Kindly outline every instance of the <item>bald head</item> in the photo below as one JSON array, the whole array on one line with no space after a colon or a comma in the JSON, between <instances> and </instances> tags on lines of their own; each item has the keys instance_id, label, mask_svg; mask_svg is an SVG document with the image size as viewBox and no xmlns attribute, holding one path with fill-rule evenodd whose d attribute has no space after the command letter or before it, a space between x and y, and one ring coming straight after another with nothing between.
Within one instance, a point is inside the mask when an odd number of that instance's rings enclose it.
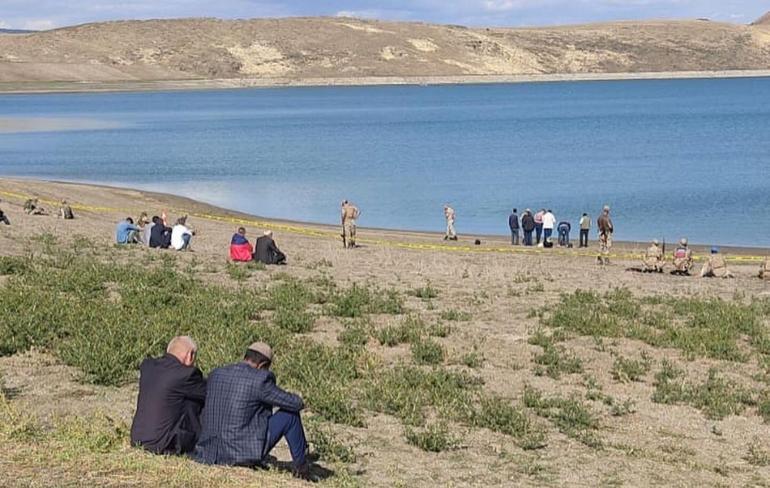
<instances>
[{"instance_id":1,"label":"bald head","mask_svg":"<svg viewBox=\"0 0 770 488\"><path fill-rule=\"evenodd\" d=\"M166 352L174 356L183 364L187 366L192 366L195 361L195 357L197 353L197 346L190 336L176 336L168 344Z\"/></svg>"}]
</instances>

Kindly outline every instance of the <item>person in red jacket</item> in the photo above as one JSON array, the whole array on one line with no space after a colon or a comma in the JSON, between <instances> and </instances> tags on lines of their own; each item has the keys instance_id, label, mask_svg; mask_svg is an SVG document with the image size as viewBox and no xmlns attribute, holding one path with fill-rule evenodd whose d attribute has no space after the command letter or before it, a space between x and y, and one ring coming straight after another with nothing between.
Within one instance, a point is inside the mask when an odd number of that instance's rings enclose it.
<instances>
[{"instance_id":1,"label":"person in red jacket","mask_svg":"<svg viewBox=\"0 0 770 488\"><path fill-rule=\"evenodd\" d=\"M232 236L230 248L230 259L233 261L247 262L252 260L253 247L252 245L245 236L246 232L245 227L240 227L234 235Z\"/></svg>"}]
</instances>

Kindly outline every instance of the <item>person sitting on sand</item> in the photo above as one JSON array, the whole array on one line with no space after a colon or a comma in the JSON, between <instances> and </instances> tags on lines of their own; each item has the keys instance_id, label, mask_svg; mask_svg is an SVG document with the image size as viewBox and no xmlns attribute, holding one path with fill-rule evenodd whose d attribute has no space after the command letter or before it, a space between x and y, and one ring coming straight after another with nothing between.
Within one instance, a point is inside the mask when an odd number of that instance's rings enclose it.
<instances>
[{"instance_id":1,"label":"person sitting on sand","mask_svg":"<svg viewBox=\"0 0 770 488\"><path fill-rule=\"evenodd\" d=\"M152 216L152 224L149 224L149 247L165 249L169 248L171 244L171 235L172 229L164 224L160 216Z\"/></svg>"},{"instance_id":2,"label":"person sitting on sand","mask_svg":"<svg viewBox=\"0 0 770 488\"><path fill-rule=\"evenodd\" d=\"M232 236L229 250L230 260L237 262L247 262L252 260L253 247L246 237L246 229L243 227L239 227L236 233Z\"/></svg>"},{"instance_id":3,"label":"person sitting on sand","mask_svg":"<svg viewBox=\"0 0 770 488\"><path fill-rule=\"evenodd\" d=\"M692 251L688 246L688 242L686 238L682 238L679 243L679 246L674 250L673 261L674 269L671 274L680 275L689 275L691 269L693 265Z\"/></svg>"},{"instance_id":4,"label":"person sitting on sand","mask_svg":"<svg viewBox=\"0 0 770 488\"><path fill-rule=\"evenodd\" d=\"M45 212L44 208L40 207L37 197L32 199L28 199L25 203L23 208L26 213L30 215L45 215Z\"/></svg>"},{"instance_id":5,"label":"person sitting on sand","mask_svg":"<svg viewBox=\"0 0 770 488\"><path fill-rule=\"evenodd\" d=\"M159 358L145 358L140 366L139 390L136 409L131 428L131 444L157 454L182 454L192 452L200 434L200 414L206 398L206 382L200 370L194 366L197 354L197 346L189 336L179 336L172 339L167 347L165 355Z\"/></svg>"},{"instance_id":6,"label":"person sitting on sand","mask_svg":"<svg viewBox=\"0 0 770 488\"><path fill-rule=\"evenodd\" d=\"M256 242L253 257L254 260L267 264L281 265L286 264L286 255L278 249L273 238L273 232L270 230L266 230L263 236L259 237Z\"/></svg>"},{"instance_id":7,"label":"person sitting on sand","mask_svg":"<svg viewBox=\"0 0 770 488\"><path fill-rule=\"evenodd\" d=\"M180 217L172 229L171 236L171 246L178 251L185 251L190 249L191 240L194 234L194 231L187 227L186 224L187 216Z\"/></svg>"},{"instance_id":8,"label":"person sitting on sand","mask_svg":"<svg viewBox=\"0 0 770 488\"><path fill-rule=\"evenodd\" d=\"M282 437L286 439L292 457L293 473L297 478L310 479L310 470L306 455L308 447L300 413L304 408L304 402L298 395L287 392L276 385L276 377L270 370L274 354L268 344L258 342L249 345L242 362L217 368L212 371L208 380L206 403L202 413L202 432L194 452L194 459L202 464L253 467L262 466L265 458Z\"/></svg>"},{"instance_id":9,"label":"person sitting on sand","mask_svg":"<svg viewBox=\"0 0 770 488\"><path fill-rule=\"evenodd\" d=\"M723 255L719 253L719 249L716 247L712 247L711 252L701 270L701 277L708 277L729 278L733 277L732 273L728 270L726 261Z\"/></svg>"},{"instance_id":10,"label":"person sitting on sand","mask_svg":"<svg viewBox=\"0 0 770 488\"><path fill-rule=\"evenodd\" d=\"M0 222L4 223L6 225L11 225L10 221L7 216L3 211L4 210L0 209Z\"/></svg>"},{"instance_id":11,"label":"person sitting on sand","mask_svg":"<svg viewBox=\"0 0 770 488\"><path fill-rule=\"evenodd\" d=\"M74 214L72 208L68 204L66 200L62 200L61 205L59 209L59 218L66 220L70 220L74 219Z\"/></svg>"},{"instance_id":12,"label":"person sitting on sand","mask_svg":"<svg viewBox=\"0 0 770 488\"><path fill-rule=\"evenodd\" d=\"M148 247L150 246L151 232L154 222L151 221L146 212L142 212L139 217L137 223L140 229L139 233L141 242L144 246Z\"/></svg>"},{"instance_id":13,"label":"person sitting on sand","mask_svg":"<svg viewBox=\"0 0 770 488\"><path fill-rule=\"evenodd\" d=\"M762 264L760 266L760 270L758 275L759 279L770 280L770 257L766 257Z\"/></svg>"},{"instance_id":14,"label":"person sitting on sand","mask_svg":"<svg viewBox=\"0 0 770 488\"><path fill-rule=\"evenodd\" d=\"M663 251L657 239L654 239L642 259L643 264L642 271L647 272L662 272L665 262Z\"/></svg>"},{"instance_id":15,"label":"person sitting on sand","mask_svg":"<svg viewBox=\"0 0 770 488\"><path fill-rule=\"evenodd\" d=\"M134 220L130 217L127 218L117 224L115 234L116 244L132 244L139 243L139 228L134 225Z\"/></svg>"}]
</instances>

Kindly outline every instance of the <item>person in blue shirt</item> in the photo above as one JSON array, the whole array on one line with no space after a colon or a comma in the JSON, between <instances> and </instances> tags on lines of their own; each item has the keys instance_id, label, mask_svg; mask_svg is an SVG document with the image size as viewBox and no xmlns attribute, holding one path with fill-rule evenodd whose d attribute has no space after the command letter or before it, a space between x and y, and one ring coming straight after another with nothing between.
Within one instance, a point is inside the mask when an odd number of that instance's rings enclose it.
<instances>
[{"instance_id":1,"label":"person in blue shirt","mask_svg":"<svg viewBox=\"0 0 770 488\"><path fill-rule=\"evenodd\" d=\"M133 219L129 217L117 224L115 234L116 244L130 244L139 243L139 233L140 229L134 225Z\"/></svg>"}]
</instances>

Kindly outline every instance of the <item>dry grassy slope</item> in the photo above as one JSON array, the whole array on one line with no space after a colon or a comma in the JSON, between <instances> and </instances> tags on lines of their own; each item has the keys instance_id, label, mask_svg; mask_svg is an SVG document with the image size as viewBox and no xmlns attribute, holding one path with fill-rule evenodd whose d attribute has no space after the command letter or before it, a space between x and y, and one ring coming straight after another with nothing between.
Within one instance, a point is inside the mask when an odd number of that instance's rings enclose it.
<instances>
[{"instance_id":1,"label":"dry grassy slope","mask_svg":"<svg viewBox=\"0 0 770 488\"><path fill-rule=\"evenodd\" d=\"M294 18L242 20L192 19L111 22L90 24L24 35L0 35L0 81L98 81L215 78L329 78L371 76L445 76L503 74L529 74L761 69L770 69L770 29L765 25L747 26L699 21L630 22L528 29L473 29L456 26L334 18Z\"/></svg>"}]
</instances>

